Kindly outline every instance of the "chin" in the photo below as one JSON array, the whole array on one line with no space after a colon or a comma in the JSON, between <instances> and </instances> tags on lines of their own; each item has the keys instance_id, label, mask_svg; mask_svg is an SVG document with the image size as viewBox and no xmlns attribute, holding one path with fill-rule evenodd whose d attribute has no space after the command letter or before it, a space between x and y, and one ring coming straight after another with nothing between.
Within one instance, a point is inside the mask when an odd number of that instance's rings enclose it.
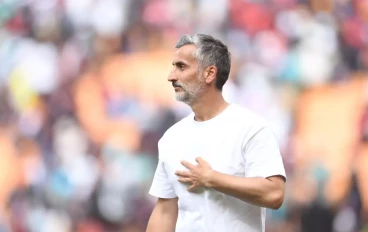
<instances>
[{"instance_id":1,"label":"chin","mask_svg":"<svg viewBox=\"0 0 368 232\"><path fill-rule=\"evenodd\" d=\"M191 102L186 99L176 97L176 100L180 102L182 102L186 104L189 104Z\"/></svg>"},{"instance_id":2,"label":"chin","mask_svg":"<svg viewBox=\"0 0 368 232\"><path fill-rule=\"evenodd\" d=\"M193 98L191 97L190 96L187 92L177 92L175 96L176 100L182 102L186 104L190 104L191 103Z\"/></svg>"},{"instance_id":3,"label":"chin","mask_svg":"<svg viewBox=\"0 0 368 232\"><path fill-rule=\"evenodd\" d=\"M180 93L176 93L175 97L177 101L185 101L187 98L188 97L184 95L186 94Z\"/></svg>"}]
</instances>

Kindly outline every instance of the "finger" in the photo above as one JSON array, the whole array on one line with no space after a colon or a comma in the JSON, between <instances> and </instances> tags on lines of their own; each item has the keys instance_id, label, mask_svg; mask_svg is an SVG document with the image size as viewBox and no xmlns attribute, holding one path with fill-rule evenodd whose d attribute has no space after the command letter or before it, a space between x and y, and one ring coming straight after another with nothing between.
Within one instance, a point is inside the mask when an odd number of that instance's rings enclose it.
<instances>
[{"instance_id":1,"label":"finger","mask_svg":"<svg viewBox=\"0 0 368 232\"><path fill-rule=\"evenodd\" d=\"M192 184L191 186L186 189L191 192L195 190L197 187L196 185Z\"/></svg>"},{"instance_id":2,"label":"finger","mask_svg":"<svg viewBox=\"0 0 368 232\"><path fill-rule=\"evenodd\" d=\"M189 178L179 178L178 181L182 183L192 183L192 180Z\"/></svg>"},{"instance_id":3,"label":"finger","mask_svg":"<svg viewBox=\"0 0 368 232\"><path fill-rule=\"evenodd\" d=\"M195 166L192 164L186 161L181 161L181 164L190 170L192 170Z\"/></svg>"},{"instance_id":4,"label":"finger","mask_svg":"<svg viewBox=\"0 0 368 232\"><path fill-rule=\"evenodd\" d=\"M191 173L192 172L182 171L177 171L176 170L175 175L182 177L190 177Z\"/></svg>"},{"instance_id":5,"label":"finger","mask_svg":"<svg viewBox=\"0 0 368 232\"><path fill-rule=\"evenodd\" d=\"M201 157L197 157L196 160L197 163L200 164L207 164L207 162L203 159Z\"/></svg>"}]
</instances>

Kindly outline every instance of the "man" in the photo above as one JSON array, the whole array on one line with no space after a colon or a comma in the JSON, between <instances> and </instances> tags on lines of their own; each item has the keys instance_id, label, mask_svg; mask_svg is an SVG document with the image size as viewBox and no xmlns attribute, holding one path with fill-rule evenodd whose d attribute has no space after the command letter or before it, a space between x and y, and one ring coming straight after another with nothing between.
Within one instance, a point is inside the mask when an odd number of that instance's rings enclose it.
<instances>
[{"instance_id":1,"label":"man","mask_svg":"<svg viewBox=\"0 0 368 232\"><path fill-rule=\"evenodd\" d=\"M176 93L176 99L189 105L194 112L170 128L161 139L158 144L159 150L159 161L150 192L158 200L148 223L147 232L218 232L260 232L265 230L265 208L277 209L281 206L284 196L285 172L277 143L272 133L263 119L249 111L237 105L227 103L223 98L221 92L223 86L227 80L230 70L230 55L226 46L220 41L208 35L198 34L193 36L185 35L178 41L173 59L173 68L168 79L172 84Z\"/></svg>"}]
</instances>

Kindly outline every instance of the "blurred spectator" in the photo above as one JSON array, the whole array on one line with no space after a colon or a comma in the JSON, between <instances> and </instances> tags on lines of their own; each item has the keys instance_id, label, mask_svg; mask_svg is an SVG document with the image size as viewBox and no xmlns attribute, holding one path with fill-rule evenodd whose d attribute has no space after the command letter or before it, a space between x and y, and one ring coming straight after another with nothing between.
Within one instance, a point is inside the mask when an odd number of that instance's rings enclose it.
<instances>
[{"instance_id":1,"label":"blurred spectator","mask_svg":"<svg viewBox=\"0 0 368 232\"><path fill-rule=\"evenodd\" d=\"M155 201L147 193L157 161L157 142L166 130L191 111L188 107L175 101L170 84L166 81L176 40L184 33L209 33L224 40L232 54L232 71L223 92L226 99L246 107L265 117L270 123L279 142L288 174L287 192L283 207L277 211L269 211L267 231L344 232L365 231L368 227L368 135L367 84L368 56L367 35L368 3L363 0L302 0L189 0L185 1L173 0L9 0L0 2L0 147L2 158L0 162L0 231L78 231L113 231L136 232L144 230Z\"/></svg>"}]
</instances>

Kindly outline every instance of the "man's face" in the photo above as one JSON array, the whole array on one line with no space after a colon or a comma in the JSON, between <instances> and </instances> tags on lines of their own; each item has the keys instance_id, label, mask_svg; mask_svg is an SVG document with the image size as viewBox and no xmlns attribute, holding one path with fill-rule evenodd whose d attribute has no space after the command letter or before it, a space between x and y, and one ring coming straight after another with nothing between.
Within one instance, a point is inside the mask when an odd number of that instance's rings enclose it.
<instances>
[{"instance_id":1,"label":"man's face","mask_svg":"<svg viewBox=\"0 0 368 232\"><path fill-rule=\"evenodd\" d=\"M197 47L194 45L184 45L175 52L173 59L173 68L169 75L168 79L172 84L175 90L176 95L176 99L183 102L187 104L191 104L196 99L203 93L205 85L204 78L200 75L199 71L198 63L194 55L196 51Z\"/></svg>"}]
</instances>

